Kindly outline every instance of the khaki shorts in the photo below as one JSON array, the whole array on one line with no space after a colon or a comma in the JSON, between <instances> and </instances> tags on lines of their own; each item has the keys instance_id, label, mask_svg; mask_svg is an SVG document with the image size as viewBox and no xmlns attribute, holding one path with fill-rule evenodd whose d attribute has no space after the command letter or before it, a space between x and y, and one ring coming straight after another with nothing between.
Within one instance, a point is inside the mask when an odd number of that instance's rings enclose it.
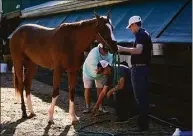
<instances>
[{"instance_id":1,"label":"khaki shorts","mask_svg":"<svg viewBox=\"0 0 193 136\"><path fill-rule=\"evenodd\" d=\"M89 79L83 76L84 89L85 88L92 88L93 82L94 80L95 82L96 89L97 88L103 88L104 86L105 77L101 78L102 79L95 80Z\"/></svg>"}]
</instances>

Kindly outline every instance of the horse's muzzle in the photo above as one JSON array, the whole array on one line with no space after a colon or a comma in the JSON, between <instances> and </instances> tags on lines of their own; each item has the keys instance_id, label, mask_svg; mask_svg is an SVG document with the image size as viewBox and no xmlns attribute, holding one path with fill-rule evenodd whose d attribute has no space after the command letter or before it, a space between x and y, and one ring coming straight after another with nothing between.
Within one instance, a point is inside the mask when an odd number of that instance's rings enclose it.
<instances>
[{"instance_id":1,"label":"horse's muzzle","mask_svg":"<svg viewBox=\"0 0 193 136\"><path fill-rule=\"evenodd\" d=\"M109 46L111 47L111 51L110 52L114 53L118 51L117 42L118 41L112 41L112 44Z\"/></svg>"}]
</instances>

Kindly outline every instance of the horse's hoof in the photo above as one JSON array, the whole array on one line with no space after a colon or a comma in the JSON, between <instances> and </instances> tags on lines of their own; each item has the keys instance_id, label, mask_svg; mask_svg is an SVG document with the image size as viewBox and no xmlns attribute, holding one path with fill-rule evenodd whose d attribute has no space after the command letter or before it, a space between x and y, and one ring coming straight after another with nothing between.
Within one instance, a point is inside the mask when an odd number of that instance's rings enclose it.
<instances>
[{"instance_id":1,"label":"horse's hoof","mask_svg":"<svg viewBox=\"0 0 193 136\"><path fill-rule=\"evenodd\" d=\"M80 123L79 120L74 120L74 122L73 120L71 124L74 125L78 125Z\"/></svg>"},{"instance_id":2,"label":"horse's hoof","mask_svg":"<svg viewBox=\"0 0 193 136\"><path fill-rule=\"evenodd\" d=\"M22 117L22 119L27 119L27 117L28 119L27 114L23 114Z\"/></svg>"},{"instance_id":3,"label":"horse's hoof","mask_svg":"<svg viewBox=\"0 0 193 136\"><path fill-rule=\"evenodd\" d=\"M54 121L53 120L49 120L48 123L50 125L54 124Z\"/></svg>"},{"instance_id":4,"label":"horse's hoof","mask_svg":"<svg viewBox=\"0 0 193 136\"><path fill-rule=\"evenodd\" d=\"M21 104L21 102L15 101L14 104Z\"/></svg>"},{"instance_id":5,"label":"horse's hoof","mask_svg":"<svg viewBox=\"0 0 193 136\"><path fill-rule=\"evenodd\" d=\"M37 115L35 113L31 113L28 117L29 119L35 117Z\"/></svg>"}]
</instances>

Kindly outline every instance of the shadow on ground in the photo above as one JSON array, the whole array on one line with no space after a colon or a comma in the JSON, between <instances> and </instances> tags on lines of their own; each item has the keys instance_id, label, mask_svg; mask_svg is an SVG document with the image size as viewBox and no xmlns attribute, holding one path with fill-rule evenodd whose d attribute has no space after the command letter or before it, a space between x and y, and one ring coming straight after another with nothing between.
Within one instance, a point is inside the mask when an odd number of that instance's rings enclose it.
<instances>
[{"instance_id":1,"label":"shadow on ground","mask_svg":"<svg viewBox=\"0 0 193 136\"><path fill-rule=\"evenodd\" d=\"M19 119L17 121L13 122L5 122L1 124L1 129L0 133L2 136L2 134L6 135L4 134L14 135L16 128L19 124L26 121L28 119L24 119L23 118Z\"/></svg>"}]
</instances>

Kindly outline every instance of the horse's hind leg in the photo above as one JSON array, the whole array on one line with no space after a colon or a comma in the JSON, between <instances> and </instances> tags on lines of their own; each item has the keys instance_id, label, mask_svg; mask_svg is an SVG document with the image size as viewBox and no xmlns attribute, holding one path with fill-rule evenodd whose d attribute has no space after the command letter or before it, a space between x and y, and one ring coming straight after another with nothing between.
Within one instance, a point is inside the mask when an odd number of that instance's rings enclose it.
<instances>
[{"instance_id":1,"label":"horse's hind leg","mask_svg":"<svg viewBox=\"0 0 193 136\"><path fill-rule=\"evenodd\" d=\"M22 114L22 118L27 118L26 110L23 94L23 86L24 88L23 79L23 60L21 59L13 59L14 69L16 78L15 76L15 78L16 82L15 87L17 91L21 96L21 104Z\"/></svg>"},{"instance_id":2,"label":"horse's hind leg","mask_svg":"<svg viewBox=\"0 0 193 136\"><path fill-rule=\"evenodd\" d=\"M31 96L30 89L31 91L32 80L36 72L36 64L34 64L31 60L27 60L25 63L25 67L24 65L25 68L24 73L25 77L24 78L24 82L26 94L27 102L27 106L30 113L30 116L28 117L32 117L35 116L32 106Z\"/></svg>"},{"instance_id":3,"label":"horse's hind leg","mask_svg":"<svg viewBox=\"0 0 193 136\"><path fill-rule=\"evenodd\" d=\"M20 92L18 90L18 80L15 72L13 70L13 78L15 90L15 100L14 104L20 104L21 103L20 96Z\"/></svg>"}]
</instances>

